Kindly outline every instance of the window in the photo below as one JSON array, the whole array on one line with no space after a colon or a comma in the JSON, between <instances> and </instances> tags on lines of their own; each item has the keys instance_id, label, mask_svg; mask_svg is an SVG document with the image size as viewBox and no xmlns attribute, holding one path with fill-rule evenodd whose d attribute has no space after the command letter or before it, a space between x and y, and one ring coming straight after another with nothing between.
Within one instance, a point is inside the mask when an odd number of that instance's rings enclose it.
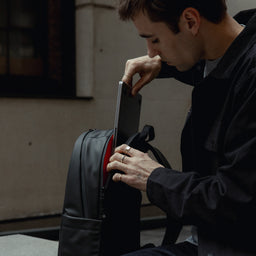
<instances>
[{"instance_id":1,"label":"window","mask_svg":"<svg viewBox=\"0 0 256 256\"><path fill-rule=\"evenodd\" d=\"M75 74L74 27L74 2L65 0L30 0L0 0L0 10L2 10L0 17L0 96L56 97L70 97L75 96Z\"/></svg>"}]
</instances>

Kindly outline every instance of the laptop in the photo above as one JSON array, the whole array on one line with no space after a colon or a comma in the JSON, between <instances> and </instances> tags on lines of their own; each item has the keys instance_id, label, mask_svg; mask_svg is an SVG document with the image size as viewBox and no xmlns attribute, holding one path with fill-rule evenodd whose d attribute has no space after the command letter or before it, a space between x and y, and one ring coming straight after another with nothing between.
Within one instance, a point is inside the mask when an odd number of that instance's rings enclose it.
<instances>
[{"instance_id":1,"label":"laptop","mask_svg":"<svg viewBox=\"0 0 256 256\"><path fill-rule=\"evenodd\" d=\"M139 93L134 96L131 95L131 87L124 83L125 82L119 81L118 91L115 116L114 129L114 134L113 149L118 146L126 142L129 137L134 134L138 132L141 109L142 97Z\"/></svg>"}]
</instances>

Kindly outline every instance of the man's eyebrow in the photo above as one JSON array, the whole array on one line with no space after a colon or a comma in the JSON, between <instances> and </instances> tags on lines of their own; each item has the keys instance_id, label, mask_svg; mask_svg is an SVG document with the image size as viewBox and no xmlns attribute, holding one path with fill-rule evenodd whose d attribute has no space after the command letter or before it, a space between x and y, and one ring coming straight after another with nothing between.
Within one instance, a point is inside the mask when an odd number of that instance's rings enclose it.
<instances>
[{"instance_id":1,"label":"man's eyebrow","mask_svg":"<svg viewBox=\"0 0 256 256\"><path fill-rule=\"evenodd\" d=\"M152 38L154 36L151 34L139 34L140 37L145 38Z\"/></svg>"}]
</instances>

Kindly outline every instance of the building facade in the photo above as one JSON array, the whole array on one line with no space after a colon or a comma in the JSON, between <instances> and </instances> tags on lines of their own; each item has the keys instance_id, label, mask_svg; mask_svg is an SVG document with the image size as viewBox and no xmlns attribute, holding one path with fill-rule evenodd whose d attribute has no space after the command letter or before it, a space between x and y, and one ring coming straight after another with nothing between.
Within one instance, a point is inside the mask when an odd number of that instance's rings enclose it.
<instances>
[{"instance_id":1,"label":"building facade","mask_svg":"<svg viewBox=\"0 0 256 256\"><path fill-rule=\"evenodd\" d=\"M19 219L60 214L63 203L67 171L74 142L80 133L91 128L109 129L113 127L118 82L122 76L126 60L146 54L146 43L139 38L132 24L119 21L115 8L115 0L71 0L9 1L0 1L1 8L6 8L6 15L0 18L0 117L1 122L0 137L0 221ZM165 154L174 168L181 169L181 163L179 151L179 138L190 104L191 88L172 79L154 81L142 90L143 101L140 125L149 124L155 126L156 138L153 143ZM240 10L255 7L254 0L229 0L230 13L234 14ZM145 206L143 216L162 214L155 209L146 207L149 204L145 195L143 201Z\"/></svg>"}]
</instances>

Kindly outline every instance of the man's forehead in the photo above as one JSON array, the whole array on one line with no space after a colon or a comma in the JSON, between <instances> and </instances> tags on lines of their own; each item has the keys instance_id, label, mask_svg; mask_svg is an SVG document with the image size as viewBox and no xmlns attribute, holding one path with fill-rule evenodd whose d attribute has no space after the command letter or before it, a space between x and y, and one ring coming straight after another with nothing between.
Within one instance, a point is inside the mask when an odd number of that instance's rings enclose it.
<instances>
[{"instance_id":1,"label":"man's forehead","mask_svg":"<svg viewBox=\"0 0 256 256\"><path fill-rule=\"evenodd\" d=\"M142 12L139 13L139 14L134 17L133 22L138 32L139 36L146 39L151 38L158 37L159 35L160 34L172 32L170 30L164 22L155 22L151 21L149 17Z\"/></svg>"}]
</instances>

